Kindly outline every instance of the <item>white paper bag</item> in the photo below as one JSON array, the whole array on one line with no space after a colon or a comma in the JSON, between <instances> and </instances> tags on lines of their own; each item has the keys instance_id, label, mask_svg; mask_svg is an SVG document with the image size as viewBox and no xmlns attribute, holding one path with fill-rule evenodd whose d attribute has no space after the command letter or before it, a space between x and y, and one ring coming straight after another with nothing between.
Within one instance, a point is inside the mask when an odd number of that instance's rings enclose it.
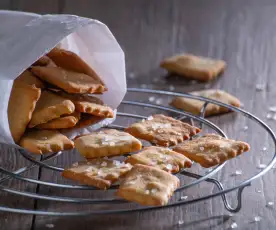
<instances>
[{"instance_id":1,"label":"white paper bag","mask_svg":"<svg viewBox=\"0 0 276 230\"><path fill-rule=\"evenodd\" d=\"M39 58L49 51L59 43L61 47L76 53L97 72L106 85L109 90L100 97L104 102L115 110L122 100L126 92L125 61L123 52L116 40L106 25L96 20L70 15L40 15L22 12L0 11L0 110L0 143L12 144L16 146L12 138L9 128L7 113L7 108L13 82L14 79ZM101 125L110 123L115 119L106 119L99 124L84 129L74 130L74 132L64 133L70 137L99 128Z\"/></svg>"}]
</instances>

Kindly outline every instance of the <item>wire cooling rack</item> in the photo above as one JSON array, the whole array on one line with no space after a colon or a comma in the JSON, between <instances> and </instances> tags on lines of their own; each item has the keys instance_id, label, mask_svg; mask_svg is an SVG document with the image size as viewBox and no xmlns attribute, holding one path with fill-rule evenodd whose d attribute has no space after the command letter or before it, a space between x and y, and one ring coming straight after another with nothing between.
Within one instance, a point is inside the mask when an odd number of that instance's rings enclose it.
<instances>
[{"instance_id":1,"label":"wire cooling rack","mask_svg":"<svg viewBox=\"0 0 276 230\"><path fill-rule=\"evenodd\" d=\"M211 177L221 170L225 166L226 162L216 167L209 171L205 175L201 175L185 170L180 171L176 176L181 176L193 178L192 182L185 184L176 190L175 193L181 192L186 189L196 185L204 181L212 184L217 187L218 191L208 195L188 200L180 200L171 202L165 206L150 207L136 206L131 208L123 206L127 201L114 197L109 198L93 199L77 197L67 197L53 194L49 195L44 195L37 192L20 191L2 184L9 179L14 179L34 184L57 188L76 190L89 190L96 192L97 188L83 185L65 184L43 181L39 179L35 179L21 175L25 172L35 167L43 168L58 172L62 172L63 168L49 163L49 161L54 159L64 153L60 152L42 157L38 160L31 154L23 150L18 151L30 164L13 172L0 167L0 173L5 174L0 180L0 190L18 196L26 197L37 200L45 200L49 202L53 202L70 203L76 205L85 204L89 205L92 210L86 211L81 211L69 212L65 210L52 211L46 210L14 208L0 205L0 211L27 214L41 215L62 216L76 216L96 214L104 214L129 213L138 211L155 210L190 204L196 202L213 198L217 196L221 196L224 205L227 210L231 212L238 212L242 206L242 194L245 187L250 186L252 181L260 177L270 170L276 161L276 138L274 133L269 126L252 114L239 108L234 107L214 100L188 94L146 89L129 88L127 93L138 93L141 97L145 94L150 94L156 96L180 96L205 102L199 116L192 115L192 114L169 107L135 101L122 101L123 106L136 106L146 108L156 109L160 113L173 113L178 120L189 120L191 124L198 123L200 128L207 127L223 137L227 137L225 133L216 125L208 120L204 119L204 115L206 108L209 103L218 105L229 109L244 116L263 128L273 140L273 157L264 169L251 177L230 188L225 189L220 181ZM122 112L118 111L117 116L119 117L130 118L139 120L148 118L147 116L136 114ZM237 203L235 207L231 207L226 197L226 193L237 190ZM107 127L121 130L126 127L119 125L115 123ZM95 208L93 211L93 207L100 204L112 207L112 209L107 209ZM110 188L111 192L118 188L118 185L115 185Z\"/></svg>"}]
</instances>

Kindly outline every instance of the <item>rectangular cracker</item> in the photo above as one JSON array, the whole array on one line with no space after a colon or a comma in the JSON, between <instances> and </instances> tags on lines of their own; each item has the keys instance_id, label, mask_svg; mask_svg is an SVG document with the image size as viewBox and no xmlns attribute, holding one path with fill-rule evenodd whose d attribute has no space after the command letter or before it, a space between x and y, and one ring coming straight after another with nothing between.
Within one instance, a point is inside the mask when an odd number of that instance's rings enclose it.
<instances>
[{"instance_id":1,"label":"rectangular cracker","mask_svg":"<svg viewBox=\"0 0 276 230\"><path fill-rule=\"evenodd\" d=\"M205 57L191 55L189 54L181 54L179 55L173 56L169 58L167 58L162 62L161 62L160 66L166 69L171 72L173 72L191 79L194 79L204 81L209 81L213 79L217 76L222 72L223 72L226 66L225 62L221 60L217 60Z\"/></svg>"},{"instance_id":2,"label":"rectangular cracker","mask_svg":"<svg viewBox=\"0 0 276 230\"><path fill-rule=\"evenodd\" d=\"M95 80L96 82L100 82L100 84L104 86L103 92L107 90L104 83L101 79L99 75L84 61L76 54L73 52L59 48L55 47L57 48L52 49L47 55L49 57L60 67L61 67L65 69L80 73L83 73L89 76Z\"/></svg>"},{"instance_id":3,"label":"rectangular cracker","mask_svg":"<svg viewBox=\"0 0 276 230\"><path fill-rule=\"evenodd\" d=\"M135 202L142 205L156 206L163 205L167 204L174 191L178 188L180 183L179 179L175 176L169 173L157 168L149 166L144 165L136 164L125 176L122 180L119 188L116 194L126 200Z\"/></svg>"},{"instance_id":4,"label":"rectangular cracker","mask_svg":"<svg viewBox=\"0 0 276 230\"><path fill-rule=\"evenodd\" d=\"M39 154L53 153L74 148L74 142L68 139L68 138L57 131L51 130L28 130L21 139L19 143L19 145L27 150L32 153Z\"/></svg>"},{"instance_id":5,"label":"rectangular cracker","mask_svg":"<svg viewBox=\"0 0 276 230\"><path fill-rule=\"evenodd\" d=\"M116 160L111 160L101 158L95 159L87 161L77 162L71 167L63 171L62 176L69 179L80 182L80 183L93 186L102 189L107 189L114 183L122 176L124 175L130 170L132 166L123 162L122 163Z\"/></svg>"},{"instance_id":6,"label":"rectangular cracker","mask_svg":"<svg viewBox=\"0 0 276 230\"><path fill-rule=\"evenodd\" d=\"M129 126L125 131L138 138L146 140L158 145L168 147L180 143L198 133L200 130L199 128L192 126L188 124L172 118L165 116L161 114L155 114L157 115L149 116L148 120L139 122L140 123L135 123Z\"/></svg>"},{"instance_id":7,"label":"rectangular cracker","mask_svg":"<svg viewBox=\"0 0 276 230\"><path fill-rule=\"evenodd\" d=\"M64 115L59 118L54 119L47 122L48 123L41 124L36 126L36 128L41 129L58 129L71 128L75 126L80 119L80 114L79 112L75 112L69 115Z\"/></svg>"},{"instance_id":8,"label":"rectangular cracker","mask_svg":"<svg viewBox=\"0 0 276 230\"><path fill-rule=\"evenodd\" d=\"M18 76L15 80L16 81L24 82L26 84L31 85L35 85L36 88L39 88L44 89L45 88L45 84L38 78L34 75L29 70L25 70L23 73Z\"/></svg>"},{"instance_id":9,"label":"rectangular cracker","mask_svg":"<svg viewBox=\"0 0 276 230\"><path fill-rule=\"evenodd\" d=\"M221 164L226 161L239 155L244 152L248 151L250 148L249 144L244 142L227 139L215 134L208 134L204 136L194 139L195 140L185 142L173 148L173 150L180 153L184 155L190 159L198 163L203 167L207 168L212 167L216 165Z\"/></svg>"},{"instance_id":10,"label":"rectangular cracker","mask_svg":"<svg viewBox=\"0 0 276 230\"><path fill-rule=\"evenodd\" d=\"M51 120L58 118L63 115L73 113L75 109L73 102L48 91L43 91L34 111L32 115L32 118L30 122L28 127L31 128L37 126L37 125L46 123Z\"/></svg>"},{"instance_id":11,"label":"rectangular cracker","mask_svg":"<svg viewBox=\"0 0 276 230\"><path fill-rule=\"evenodd\" d=\"M196 91L189 93L192 95L204 97L211 99L213 99L236 107L240 107L241 104L239 100L235 97L221 90L215 90L212 89L208 90ZM191 113L197 115L199 115L202 108L205 102L203 101L191 99L183 97L176 97L172 100L171 105L177 108ZM205 117L207 117L213 115L221 114L226 113L231 111L230 109L217 105L209 103L206 108L205 113Z\"/></svg>"},{"instance_id":12,"label":"rectangular cracker","mask_svg":"<svg viewBox=\"0 0 276 230\"><path fill-rule=\"evenodd\" d=\"M8 118L10 130L15 143L18 143L25 131L27 126L31 119L36 104L40 97L41 93L41 89L35 87L35 85L28 85L23 82L19 81L14 81L9 101L8 108Z\"/></svg>"},{"instance_id":13,"label":"rectangular cracker","mask_svg":"<svg viewBox=\"0 0 276 230\"><path fill-rule=\"evenodd\" d=\"M141 142L134 137L127 133L119 131L112 129L102 130L104 131L95 132L90 134L77 137L74 141L76 148L80 153L80 154L86 158L95 158L107 156L111 156L120 155L140 150L142 146Z\"/></svg>"},{"instance_id":14,"label":"rectangular cracker","mask_svg":"<svg viewBox=\"0 0 276 230\"><path fill-rule=\"evenodd\" d=\"M155 167L161 169L170 173L175 173L179 172L182 168L190 168L192 164L191 160L187 158L183 155L173 151L167 148L151 146L152 147L147 147L145 148L140 152L136 154L133 154L127 158L125 162L132 164L132 165L139 164L147 165Z\"/></svg>"},{"instance_id":15,"label":"rectangular cracker","mask_svg":"<svg viewBox=\"0 0 276 230\"><path fill-rule=\"evenodd\" d=\"M33 66L31 69L32 73L33 73L41 79L48 82L49 83L62 89L68 93L76 93L74 94L81 93L103 93L105 88L104 87L100 82L95 80L86 74L74 72L72 71L63 69L59 67L51 67L37 66Z\"/></svg>"}]
</instances>

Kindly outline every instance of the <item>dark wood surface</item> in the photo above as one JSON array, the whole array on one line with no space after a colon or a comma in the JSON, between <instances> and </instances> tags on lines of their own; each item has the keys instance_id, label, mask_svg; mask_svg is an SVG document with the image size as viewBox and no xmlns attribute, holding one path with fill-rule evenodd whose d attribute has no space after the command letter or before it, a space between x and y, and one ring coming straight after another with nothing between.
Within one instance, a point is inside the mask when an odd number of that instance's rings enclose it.
<instances>
[{"instance_id":1,"label":"dark wood surface","mask_svg":"<svg viewBox=\"0 0 276 230\"><path fill-rule=\"evenodd\" d=\"M108 25L125 52L129 87L146 87L156 89L173 89L178 92L185 92L207 88L219 88L235 95L242 101L246 110L253 113L265 121L275 130L276 121L266 119L269 106L275 105L276 91L274 86L276 67L274 63L276 59L276 16L276 1L261 1L253 0L231 1L209 0L188 1L176 0L172 1L158 0L149 1L107 0L80 1L70 0L51 1L19 0L1 0L0 8L45 13L63 13L74 14L97 19ZM230 218L219 197L190 205L156 211L116 215L69 218L22 215L0 213L0 229L49 229L53 223L54 229L200 229L229 229L234 221L240 229L275 229L276 208L266 206L268 202L275 200L275 188L274 169L256 181L243 192L242 210ZM236 185L258 172L257 166L261 163L267 164L272 157L273 146L267 134L259 126L238 114L229 114L208 119L220 127L228 136L249 142L252 149L249 153L230 161L214 178L220 180L227 189ZM223 59L228 65L226 72L216 80L208 84L189 82L177 77L166 78L166 72L158 67L162 58L181 52L188 52L200 55ZM1 192L0 203L11 207L34 208L56 211L89 210L89 205L71 205L55 202L37 201ZM96 192L92 193L51 188L43 186L38 187L33 184L14 181L10 181L4 185L20 190L50 195L85 197L98 197L110 195L109 193ZM0 165L10 170L15 170L27 164L16 151L3 146L1 150ZM218 190L211 184L204 182L177 195L174 200L186 194L189 200L213 193ZM66 183L57 173L42 169L40 180ZM67 165L77 159L78 154L64 154L54 162L59 165ZM132 108L132 112L149 115L152 111L139 108ZM226 195L234 207L236 203L236 191ZM30 170L26 175L33 178L38 178L38 169ZM256 91L256 83L266 85L263 91ZM203 170L196 166L191 171L203 174ZM243 174L239 176L231 176L237 170L242 170ZM255 216L261 216L260 222L253 222ZM168 98L162 97L162 104L167 104ZM178 220L183 220L185 224L178 226ZM183 178L182 183L189 182L189 178ZM120 110L129 111L129 109L121 106ZM147 96L138 98L140 100L147 100ZM262 151L263 147L267 147L268 151ZM108 207L98 206L101 210ZM248 125L248 130L243 129Z\"/></svg>"}]
</instances>

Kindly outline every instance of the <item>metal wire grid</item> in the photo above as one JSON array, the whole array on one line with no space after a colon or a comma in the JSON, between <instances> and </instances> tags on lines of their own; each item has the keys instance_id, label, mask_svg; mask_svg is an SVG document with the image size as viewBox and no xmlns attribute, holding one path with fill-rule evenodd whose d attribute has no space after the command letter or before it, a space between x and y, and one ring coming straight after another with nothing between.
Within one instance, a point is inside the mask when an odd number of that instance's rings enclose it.
<instances>
[{"instance_id":1,"label":"metal wire grid","mask_svg":"<svg viewBox=\"0 0 276 230\"><path fill-rule=\"evenodd\" d=\"M274 147L274 152L273 157L267 166L261 171L250 178L231 188L224 189L222 183L211 177L223 168L226 162L216 167L204 176L182 170L179 174L190 177L196 180L179 188L174 192L182 191L199 183L205 181L213 184L218 188L218 192L202 197L189 200L182 200L171 203L165 206L129 208L124 209L104 210L73 212L62 212L38 210L32 210L13 208L4 206L0 206L0 211L26 214L60 216L76 216L102 214L129 213L139 211L155 210L190 204L218 196L222 197L223 203L226 209L231 212L238 212L242 206L242 193L244 188L251 185L252 181L263 175L272 168L276 161L276 137L273 131L265 123L255 116L248 112L241 109L214 100L188 94L170 92L146 89L129 88L128 92L144 93L171 96L180 96L205 102L199 116L196 116L186 112L163 106L133 101L123 101L123 105L140 106L147 107L175 113L179 115L178 119L181 120L188 117L193 125L194 120L198 121L201 129L203 124L208 126L222 136L227 137L225 133L217 126L203 117L207 106L210 103L225 107L235 112L239 113L255 122L265 129L269 134L273 141ZM34 183L38 185L42 185L61 188L87 190L97 190L93 187L84 185L73 185L53 183L25 177L20 174L37 166L51 170L62 172L63 168L47 164L48 161L62 154L62 152L55 153L37 160L25 150L19 150L20 154L32 164L12 172L0 167L0 172L7 175L0 180L0 190L16 195L27 197L39 200L43 200L63 202L79 204L117 204L126 203L127 201L120 199L113 198L103 199L93 199L43 195L42 194L20 191L1 185L5 181L12 178L30 183ZM235 208L231 207L226 198L225 194L238 189L237 196L237 204ZM140 119L146 119L147 117L140 115L118 112L117 116ZM114 125L109 125L108 128L124 129L124 126ZM118 185L114 185L110 189L117 189Z\"/></svg>"}]
</instances>

